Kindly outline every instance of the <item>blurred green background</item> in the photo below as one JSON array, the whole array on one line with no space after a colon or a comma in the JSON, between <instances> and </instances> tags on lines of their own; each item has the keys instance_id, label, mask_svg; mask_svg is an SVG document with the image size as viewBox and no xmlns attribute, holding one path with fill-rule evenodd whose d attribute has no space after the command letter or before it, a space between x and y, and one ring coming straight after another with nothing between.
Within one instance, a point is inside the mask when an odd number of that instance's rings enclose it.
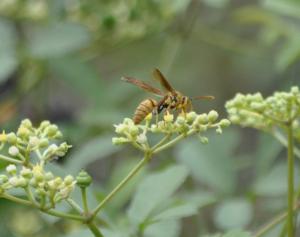
<instances>
[{"instance_id":1,"label":"blurred green background","mask_svg":"<svg viewBox=\"0 0 300 237\"><path fill-rule=\"evenodd\" d=\"M36 123L46 119L58 124L63 131L65 139L74 146L68 156L52 166L59 172L75 174L82 168L86 168L95 179L93 194L100 200L140 158L138 152L126 147L113 147L110 140L114 135L114 124L121 122L124 117L130 117L141 100L152 96L135 87L120 81L121 76L133 76L152 84L151 72L156 66L165 74L174 87L188 95L215 95L215 101L201 101L194 103L195 110L200 113L215 109L225 118L224 103L238 92L249 93L260 91L267 96L275 90L284 90L293 85L299 85L300 33L300 2L295 0L261 0L253 1L231 0L132 0L126 1L98 0L0 0L0 121L2 129L9 131L15 129L22 118L28 117ZM242 129L232 126L220 136L212 134L208 146L201 145L197 138L188 139L174 149L159 155L145 172L138 178L107 207L104 214L118 230L129 227L126 211L137 185L147 173L162 170L177 162L189 168L189 174L176 196L197 204L197 213L183 219L171 221L146 236L180 237L203 236L236 228L254 230L260 226L285 207L285 155L283 147L270 136L260 134L250 129ZM0 200L0 236L75 236L79 228L76 224L42 216L37 212ZM270 236L280 232L278 227Z\"/></svg>"}]
</instances>

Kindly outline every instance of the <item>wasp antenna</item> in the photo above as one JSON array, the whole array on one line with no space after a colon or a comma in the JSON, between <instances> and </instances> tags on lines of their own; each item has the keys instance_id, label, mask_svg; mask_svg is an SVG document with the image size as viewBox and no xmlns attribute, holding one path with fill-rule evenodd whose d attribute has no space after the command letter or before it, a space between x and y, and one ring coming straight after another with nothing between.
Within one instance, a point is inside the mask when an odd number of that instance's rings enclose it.
<instances>
[{"instance_id":1,"label":"wasp antenna","mask_svg":"<svg viewBox=\"0 0 300 237\"><path fill-rule=\"evenodd\" d=\"M191 98L193 99L191 100L203 100L201 99L208 100L212 100L216 98L213 96L196 96Z\"/></svg>"}]
</instances>

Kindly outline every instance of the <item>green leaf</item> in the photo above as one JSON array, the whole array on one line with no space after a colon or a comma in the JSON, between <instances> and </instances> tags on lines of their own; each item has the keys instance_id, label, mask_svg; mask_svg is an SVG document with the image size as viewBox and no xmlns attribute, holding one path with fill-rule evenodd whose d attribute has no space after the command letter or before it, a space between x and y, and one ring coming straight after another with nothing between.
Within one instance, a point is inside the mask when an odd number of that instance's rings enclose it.
<instances>
[{"instance_id":1,"label":"green leaf","mask_svg":"<svg viewBox=\"0 0 300 237\"><path fill-rule=\"evenodd\" d=\"M164 201L168 199L180 186L185 180L188 174L187 169L183 166L179 165L175 165L163 171L153 174L147 176L139 185L135 194L132 202L128 211L128 215L130 220L134 223L138 224L144 222L153 210Z\"/></svg>"},{"instance_id":2,"label":"green leaf","mask_svg":"<svg viewBox=\"0 0 300 237\"><path fill-rule=\"evenodd\" d=\"M283 146L275 139L269 134L263 133L262 132L259 136L259 141L258 148L255 154L253 155L257 158L255 163L257 175L259 177L266 174L270 169L275 160L278 156L279 152L282 150Z\"/></svg>"},{"instance_id":3,"label":"green leaf","mask_svg":"<svg viewBox=\"0 0 300 237\"><path fill-rule=\"evenodd\" d=\"M237 134L233 132L226 131L224 134L211 136L209 144L203 145L195 139L186 141L181 143L178 147L176 154L178 160L189 168L194 178L200 182L208 185L220 192L225 193L232 193L234 190L236 182L236 173L235 166L236 162L232 158L232 151L237 142Z\"/></svg>"},{"instance_id":4,"label":"green leaf","mask_svg":"<svg viewBox=\"0 0 300 237\"><path fill-rule=\"evenodd\" d=\"M99 159L105 158L106 157L111 154L116 152L119 149L112 145L110 136L102 136L94 138L76 149L71 156L72 157L69 157L67 161L66 166L67 167L69 172L75 174L85 167L89 164Z\"/></svg>"},{"instance_id":5,"label":"green leaf","mask_svg":"<svg viewBox=\"0 0 300 237\"><path fill-rule=\"evenodd\" d=\"M5 52L0 53L0 84L6 81L11 74L15 71L18 65L18 62L16 56L10 52L5 51Z\"/></svg>"},{"instance_id":6,"label":"green leaf","mask_svg":"<svg viewBox=\"0 0 300 237\"><path fill-rule=\"evenodd\" d=\"M67 57L57 58L49 60L49 65L51 70L53 74L61 80L65 82L70 88L74 90L81 96L88 99L93 100L93 102L99 102L96 104L100 105L104 104L105 100L104 100L106 92L105 87L102 81L99 77L98 73L95 68L81 59L77 57L72 57Z\"/></svg>"},{"instance_id":7,"label":"green leaf","mask_svg":"<svg viewBox=\"0 0 300 237\"><path fill-rule=\"evenodd\" d=\"M214 214L214 220L218 228L225 230L240 228L242 228L248 225L252 219L253 215L253 212L251 204L247 201L243 199L232 199L234 200L229 200L222 203L216 207Z\"/></svg>"},{"instance_id":8,"label":"green leaf","mask_svg":"<svg viewBox=\"0 0 300 237\"><path fill-rule=\"evenodd\" d=\"M250 232L248 232L240 230L232 230L228 232L221 237L251 237Z\"/></svg>"},{"instance_id":9,"label":"green leaf","mask_svg":"<svg viewBox=\"0 0 300 237\"><path fill-rule=\"evenodd\" d=\"M197 214L197 206L189 203L184 203L180 205L179 205L169 208L166 210L153 217L151 221L155 221L153 222L159 221L163 221L167 220L178 219L190 216Z\"/></svg>"},{"instance_id":10,"label":"green leaf","mask_svg":"<svg viewBox=\"0 0 300 237\"><path fill-rule=\"evenodd\" d=\"M12 23L8 21L1 18L0 19L0 84L6 81L10 75L14 72L18 64L18 60L16 56L15 49L16 42L17 36L15 28Z\"/></svg>"},{"instance_id":11,"label":"green leaf","mask_svg":"<svg viewBox=\"0 0 300 237\"><path fill-rule=\"evenodd\" d=\"M85 228L83 229L81 229L73 231L72 232L65 235L62 236L64 237L80 237L84 236L88 237L92 237L92 234L90 230Z\"/></svg>"},{"instance_id":12,"label":"green leaf","mask_svg":"<svg viewBox=\"0 0 300 237\"><path fill-rule=\"evenodd\" d=\"M299 18L300 14L300 5L298 1L290 0L263 0L262 3L262 4L266 9L274 11L280 14L284 14L285 15Z\"/></svg>"},{"instance_id":13,"label":"green leaf","mask_svg":"<svg viewBox=\"0 0 300 237\"><path fill-rule=\"evenodd\" d=\"M47 26L42 26L32 31L28 47L32 55L39 58L45 58L58 57L75 51L80 49L84 47L89 43L90 39L89 33L86 28L81 25L73 23L67 22L54 23L56 24L45 25Z\"/></svg>"},{"instance_id":14,"label":"green leaf","mask_svg":"<svg viewBox=\"0 0 300 237\"><path fill-rule=\"evenodd\" d=\"M181 222L177 221L172 220L174 221L165 221L161 222L151 225L147 228L146 229L144 235L146 237L178 237L180 233L180 223Z\"/></svg>"},{"instance_id":15,"label":"green leaf","mask_svg":"<svg viewBox=\"0 0 300 237\"><path fill-rule=\"evenodd\" d=\"M270 171L265 173L265 175L260 177L256 182L254 185L254 191L255 191L257 195L266 196L271 196L286 195L287 187L286 176L287 178L287 172L286 163L282 163L273 167ZM296 178L295 187L296 188L299 182L299 180L298 175L295 175ZM296 166L295 168L296 174L298 173L298 170Z\"/></svg>"},{"instance_id":16,"label":"green leaf","mask_svg":"<svg viewBox=\"0 0 300 237\"><path fill-rule=\"evenodd\" d=\"M145 169L142 169L122 190L117 193L119 194L115 196L110 202L109 206L109 210L113 209L117 211L118 211L129 201L132 196L133 193L136 186L144 175L145 173ZM137 164L138 160L134 159L130 160L126 159L119 162L118 162L113 170L108 184L106 190L112 190L130 171ZM119 213L116 214L119 215Z\"/></svg>"},{"instance_id":17,"label":"green leaf","mask_svg":"<svg viewBox=\"0 0 300 237\"><path fill-rule=\"evenodd\" d=\"M300 37L299 32L292 37L292 38L287 41L283 47L279 52L279 54L277 57L277 59L276 64L279 71L283 71L285 70L294 63L298 61L300 58L300 47L299 40L300 42Z\"/></svg>"}]
</instances>

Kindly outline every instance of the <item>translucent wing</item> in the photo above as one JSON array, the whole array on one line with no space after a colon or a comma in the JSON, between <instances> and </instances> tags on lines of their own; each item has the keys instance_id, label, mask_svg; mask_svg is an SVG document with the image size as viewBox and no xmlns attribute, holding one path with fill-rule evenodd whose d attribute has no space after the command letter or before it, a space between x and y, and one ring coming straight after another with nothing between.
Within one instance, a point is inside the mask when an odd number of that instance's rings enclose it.
<instances>
[{"instance_id":1,"label":"translucent wing","mask_svg":"<svg viewBox=\"0 0 300 237\"><path fill-rule=\"evenodd\" d=\"M175 90L169 83L162 73L158 69L154 69L153 74L154 79L156 79L166 91L170 92L174 92Z\"/></svg>"},{"instance_id":2,"label":"translucent wing","mask_svg":"<svg viewBox=\"0 0 300 237\"><path fill-rule=\"evenodd\" d=\"M122 80L129 83L133 84L146 91L157 95L163 96L165 94L162 91L149 85L146 83L134 78L128 77L122 77L121 80Z\"/></svg>"}]
</instances>

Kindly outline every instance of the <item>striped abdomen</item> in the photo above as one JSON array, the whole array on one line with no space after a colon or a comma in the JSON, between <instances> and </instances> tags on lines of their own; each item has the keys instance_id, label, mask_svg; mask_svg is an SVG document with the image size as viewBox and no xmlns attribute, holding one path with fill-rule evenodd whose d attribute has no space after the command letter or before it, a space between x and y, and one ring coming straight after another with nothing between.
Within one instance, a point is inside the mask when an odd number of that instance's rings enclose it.
<instances>
[{"instance_id":1,"label":"striped abdomen","mask_svg":"<svg viewBox=\"0 0 300 237\"><path fill-rule=\"evenodd\" d=\"M133 117L133 120L135 124L139 124L149 113L152 113L153 109L157 106L157 102L155 100L151 99L145 99L147 100L143 100L138 106Z\"/></svg>"}]
</instances>

